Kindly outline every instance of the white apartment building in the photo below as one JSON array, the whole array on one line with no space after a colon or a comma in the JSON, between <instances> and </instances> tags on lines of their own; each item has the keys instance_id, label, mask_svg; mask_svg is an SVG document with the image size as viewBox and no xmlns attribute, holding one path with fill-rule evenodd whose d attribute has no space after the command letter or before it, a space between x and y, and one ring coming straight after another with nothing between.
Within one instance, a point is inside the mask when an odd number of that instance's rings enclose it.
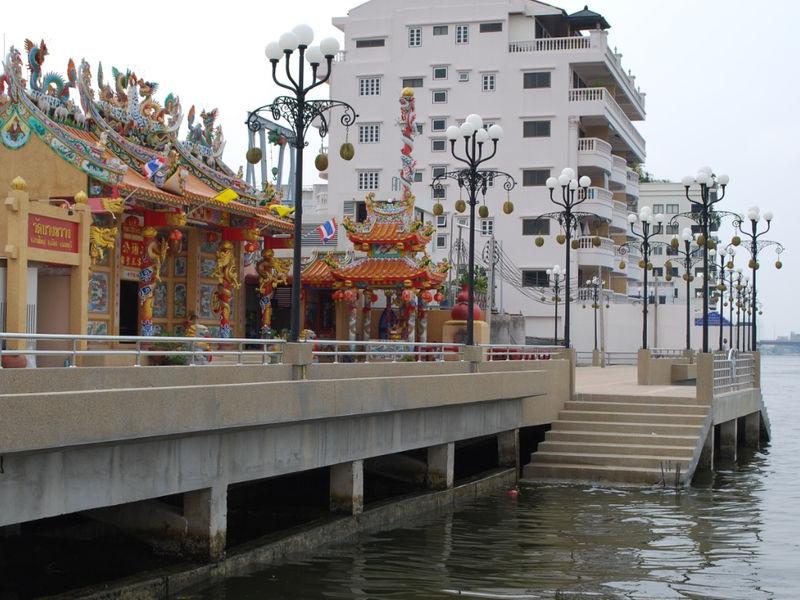
<instances>
[{"instance_id":1,"label":"white apartment building","mask_svg":"<svg viewBox=\"0 0 800 600\"><path fill-rule=\"evenodd\" d=\"M681 183L665 182L647 182L640 185L639 207L649 206L655 214L663 214L665 218L661 233L652 240L669 244L676 234L680 239L685 228L692 228L695 235L699 230L697 223L689 217L675 215L685 215L693 210L685 194L685 188ZM686 282L683 278L684 265L678 253L670 248L658 245L651 250L651 262L654 268L648 294L653 302L657 296L659 304L679 303L685 305L686 291ZM696 276L703 271L701 262L695 261L691 269L695 279L690 285L690 293L693 298L702 296L702 282ZM664 265L668 260L672 262L672 280L668 282L664 279L666 272ZM631 295L641 295L640 284L633 284L630 289ZM681 238L679 246L681 252L686 251Z\"/></svg>"},{"instance_id":2,"label":"white apartment building","mask_svg":"<svg viewBox=\"0 0 800 600\"><path fill-rule=\"evenodd\" d=\"M478 3L465 0L368 0L332 22L344 33L345 43L332 75L330 97L352 104L360 116L348 135L356 150L356 158L348 164L334 156L346 133L341 126L331 129L332 164L329 174L329 206L341 207L339 215L355 215L364 196L372 190L380 197L390 197L400 168L399 96L403 87L415 88L418 128L413 154L417 162L417 205L429 212L435 201L430 183L437 174L462 167L451 155L445 132L448 126L460 124L469 113L480 113L487 126L497 122L506 131L495 158L483 166L511 173L518 185L510 196L516 208L509 216L500 210L507 194L498 186L487 193L488 219L478 219L476 254L479 258L493 233L504 253L503 310L526 315L526 336L552 337L553 307L536 302L547 282L546 270L556 264L564 266L565 248L557 243L558 225L535 217L556 210L544 182L567 165L592 178L590 197L578 210L591 214L582 224L578 249L572 251L573 286L599 274L620 299L628 296L628 285L642 275L634 256L625 270L619 270L618 245L627 239L627 213L637 207L639 187L635 166L645 160L645 141L632 122L645 119L645 96L621 63L621 55L608 42L607 23L602 16L587 10L572 14L535 0L484 0ZM453 208L460 191L452 181L440 198L446 213L437 219L433 258L448 257L459 230ZM541 234L546 241L542 247L535 246L534 239ZM599 248L592 245L590 235L602 237Z\"/></svg>"}]
</instances>

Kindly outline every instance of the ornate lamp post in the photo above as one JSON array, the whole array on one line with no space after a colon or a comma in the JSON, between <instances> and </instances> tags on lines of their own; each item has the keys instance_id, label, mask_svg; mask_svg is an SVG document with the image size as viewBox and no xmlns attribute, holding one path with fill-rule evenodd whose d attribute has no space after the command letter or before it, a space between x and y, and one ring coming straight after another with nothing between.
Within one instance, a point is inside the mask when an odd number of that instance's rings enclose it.
<instances>
[{"instance_id":1,"label":"ornate lamp post","mask_svg":"<svg viewBox=\"0 0 800 600\"><path fill-rule=\"evenodd\" d=\"M592 302L591 306L594 312L594 350L598 351L597 311L600 307L600 302L603 301L602 294L605 291L602 280L597 276L593 276L591 280L587 280L585 283L586 288L589 292L589 296ZM586 308L585 302L582 308ZM608 302L605 308L609 307Z\"/></svg>"},{"instance_id":2,"label":"ornate lamp post","mask_svg":"<svg viewBox=\"0 0 800 600\"><path fill-rule=\"evenodd\" d=\"M441 187L446 179L456 180L460 188L466 188L468 194L470 215L469 226L468 288L467 345L474 345L474 313L475 251L475 216L479 193L486 194L487 187L496 179L502 176L505 180L503 187L508 193L517 184L512 176L502 171L479 169L480 166L495 156L498 142L503 136L502 128L495 124L485 130L482 118L476 114L470 114L460 127L452 126L448 128L446 134L450 142L451 155L461 163L466 164L466 168L445 173L434 179L431 185L435 188ZM456 144L460 137L464 142L464 153L460 156L456 150ZM483 219L488 215L488 209L482 204L480 212ZM512 204L508 200L504 208L505 213L513 210ZM485 145L491 141L491 150L485 152Z\"/></svg>"},{"instance_id":3,"label":"ornate lamp post","mask_svg":"<svg viewBox=\"0 0 800 600\"><path fill-rule=\"evenodd\" d=\"M734 220L734 226L741 235L745 237L746 247L750 255L749 266L751 270L752 284L752 305L756 306L758 301L757 294L757 271L760 267L759 260L759 252L768 246L776 246L776 252L780 255L784 248L779 242L759 239L770 230L773 217L771 212L766 212L762 215L766 225L760 232L757 228L762 217L759 207L753 207L747 211L746 219L750 225L746 224L745 219L739 216ZM750 346L753 350L757 350L757 330L756 315L754 310L751 331L751 339ZM738 235L733 238L732 243L737 246L741 243L741 239ZM779 260L775 263L777 268L781 268L782 264Z\"/></svg>"},{"instance_id":4,"label":"ornate lamp post","mask_svg":"<svg viewBox=\"0 0 800 600\"><path fill-rule=\"evenodd\" d=\"M686 315L685 319L686 335L686 350L691 350L691 283L694 281L693 268L699 261L700 257L695 239L690 228L686 227L682 232L680 240L675 235L669 244L677 254L678 258L684 269L683 278L686 284ZM664 277L667 281L671 280L671 260L665 261L665 268L669 269L670 273ZM683 250L680 247L680 241L683 242Z\"/></svg>"},{"instance_id":5,"label":"ornate lamp post","mask_svg":"<svg viewBox=\"0 0 800 600\"><path fill-rule=\"evenodd\" d=\"M560 269L562 268L558 265L554 265L552 269L548 269L547 273L553 294L552 298L554 302L555 309L554 318L554 331L553 346L558 345L558 306L561 299L560 294L566 281L568 283L567 275ZM565 347L567 347L565 341ZM568 308L568 303L566 305Z\"/></svg>"},{"instance_id":6,"label":"ornate lamp post","mask_svg":"<svg viewBox=\"0 0 800 600\"><path fill-rule=\"evenodd\" d=\"M745 349L742 343L742 313L744 306L749 284L749 278L745 275L741 274L736 285L736 292L737 334L737 350Z\"/></svg>"},{"instance_id":7,"label":"ornate lamp post","mask_svg":"<svg viewBox=\"0 0 800 600\"><path fill-rule=\"evenodd\" d=\"M719 257L719 264L716 268L717 274L717 285L716 287L720 301L719 314L719 335L718 350L723 351L723 340L724 322L723 307L728 305L726 299L725 292L730 290L728 283L732 286L733 268L734 268L733 261L735 254L735 249L732 245L728 245L725 249L717 253ZM726 272L728 273L730 281L726 280Z\"/></svg>"},{"instance_id":8,"label":"ornate lamp post","mask_svg":"<svg viewBox=\"0 0 800 600\"><path fill-rule=\"evenodd\" d=\"M579 226L581 216L588 213L580 213L574 210L588 199L588 189L591 184L591 179L587 176L583 176L577 179L575 171L568 167L563 169L558 178L551 177L546 180L546 187L548 188L551 202L560 207L559 211L541 216L538 218L549 218L558 220L563 227L565 239L565 307L564 348L571 348L570 308L571 298L571 241L573 233ZM560 199L555 196L556 187L561 187Z\"/></svg>"},{"instance_id":9,"label":"ornate lamp post","mask_svg":"<svg viewBox=\"0 0 800 600\"><path fill-rule=\"evenodd\" d=\"M650 252L652 247L664 242L651 241L653 237L660 234L660 227L651 227L654 222L660 226L664 221L664 215L660 214L653 216L652 211L649 207L645 206L640 211L639 215L631 213L628 217L631 234L639 241L633 242L628 242L620 246L619 253L626 254L631 247L638 247L642 255L640 266L643 270L643 298L642 348L647 350L648 344L647 322L648 310L648 270L653 267L650 262ZM640 222L640 232L635 231L635 223Z\"/></svg>"},{"instance_id":10,"label":"ornate lamp post","mask_svg":"<svg viewBox=\"0 0 800 600\"><path fill-rule=\"evenodd\" d=\"M261 112L268 112L275 121L282 119L288 122L295 135L288 141L295 148L296 158L293 266L292 273L290 342L298 342L300 331L301 249L303 209L302 197L303 183L303 150L307 144L305 135L313 121L319 125L319 133L322 138L328 133L328 113L335 108L342 108L344 112L340 120L346 128L354 123L357 116L352 106L344 102L333 100L308 100L307 96L311 91L325 83L330 78L334 56L339 50L339 42L334 38L323 39L318 46L311 46L314 37L313 30L307 25L299 25L291 31L281 35L278 42L271 42L266 46L265 53L272 66L272 77L275 84L288 91L290 95L277 97L273 102L250 111L247 120L248 129L257 133L262 127L263 122L259 117ZM287 83L279 81L277 74L278 63L284 58ZM290 62L295 50L297 58L297 77L292 75ZM310 82L306 81L306 60L311 68ZM327 67L323 76L318 73L323 60Z\"/></svg>"},{"instance_id":11,"label":"ornate lamp post","mask_svg":"<svg viewBox=\"0 0 800 600\"><path fill-rule=\"evenodd\" d=\"M682 179L686 197L692 205L700 226L702 239L698 239L698 244L703 250L703 273L708 273L709 262L708 243L713 214L713 206L724 198L726 187L729 182L729 178L726 174L716 176L710 167L702 167L695 177L687 176ZM708 323L708 312L709 297L708 290L709 278L705 277L703 281L703 292L702 351L706 354L709 350ZM690 196L690 191L695 185L699 185L700 198Z\"/></svg>"}]
</instances>

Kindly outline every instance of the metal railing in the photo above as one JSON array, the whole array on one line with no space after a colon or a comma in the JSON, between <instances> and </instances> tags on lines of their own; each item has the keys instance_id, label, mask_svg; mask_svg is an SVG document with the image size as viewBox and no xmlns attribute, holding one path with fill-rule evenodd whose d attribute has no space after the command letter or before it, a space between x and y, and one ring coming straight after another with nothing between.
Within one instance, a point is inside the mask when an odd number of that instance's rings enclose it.
<instances>
[{"instance_id":1,"label":"metal railing","mask_svg":"<svg viewBox=\"0 0 800 600\"><path fill-rule=\"evenodd\" d=\"M650 352L651 358L680 358L685 356L685 350L681 349L663 348L652 348Z\"/></svg>"},{"instance_id":2,"label":"metal railing","mask_svg":"<svg viewBox=\"0 0 800 600\"><path fill-rule=\"evenodd\" d=\"M345 362L419 362L426 361L463 360L463 352L464 344L395 341L383 340L361 341L337 340L314 340L313 356L319 360L336 363Z\"/></svg>"},{"instance_id":3,"label":"metal railing","mask_svg":"<svg viewBox=\"0 0 800 600\"><path fill-rule=\"evenodd\" d=\"M714 352L713 375L713 392L714 396L736 391L755 387L755 357L753 353L745 353L732 349L727 352Z\"/></svg>"},{"instance_id":4,"label":"metal railing","mask_svg":"<svg viewBox=\"0 0 800 600\"><path fill-rule=\"evenodd\" d=\"M562 346L513 345L481 345L480 347L486 349L487 360L492 361L527 360L549 360L555 357L558 353L564 349Z\"/></svg>"},{"instance_id":5,"label":"metal railing","mask_svg":"<svg viewBox=\"0 0 800 600\"><path fill-rule=\"evenodd\" d=\"M215 357L234 357L237 365L246 364L273 364L282 362L284 340L276 339L220 338L121 336L14 333L0 332L0 369L3 356L44 357L64 357L66 366L73 367L78 366L78 358L103 356L130 357L134 358L134 366L143 366L143 357L185 357L188 365L212 364ZM52 342L64 344L67 348L38 349L38 342ZM32 347L6 349L9 341L21 341ZM117 347L100 347L95 344L117 344Z\"/></svg>"},{"instance_id":6,"label":"metal railing","mask_svg":"<svg viewBox=\"0 0 800 600\"><path fill-rule=\"evenodd\" d=\"M605 352L605 365L637 365L638 354L635 352Z\"/></svg>"}]
</instances>

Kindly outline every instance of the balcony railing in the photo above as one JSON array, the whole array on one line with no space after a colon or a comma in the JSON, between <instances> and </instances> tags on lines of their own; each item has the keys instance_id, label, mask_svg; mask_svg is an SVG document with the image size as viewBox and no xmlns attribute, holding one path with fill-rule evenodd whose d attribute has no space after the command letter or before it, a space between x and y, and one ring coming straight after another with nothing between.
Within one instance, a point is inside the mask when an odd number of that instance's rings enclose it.
<instances>
[{"instance_id":1,"label":"balcony railing","mask_svg":"<svg viewBox=\"0 0 800 600\"><path fill-rule=\"evenodd\" d=\"M610 119L621 132L625 133L630 137L638 152L643 155L645 150L645 140L638 131L632 124L628 116L616 101L611 93L605 87L594 87L590 88L575 88L568 91L568 98L570 102L595 102L602 103L612 119Z\"/></svg>"},{"instance_id":2,"label":"balcony railing","mask_svg":"<svg viewBox=\"0 0 800 600\"><path fill-rule=\"evenodd\" d=\"M613 196L612 192L606 189L597 187L591 187L587 189L587 193L586 198L590 201L613 201Z\"/></svg>"},{"instance_id":3,"label":"balcony railing","mask_svg":"<svg viewBox=\"0 0 800 600\"><path fill-rule=\"evenodd\" d=\"M595 246L593 241L595 236L584 236L579 238L578 239L578 243L579 249L598 250L605 250L614 253L614 242L610 238L600 237L600 246Z\"/></svg>"},{"instance_id":4,"label":"balcony railing","mask_svg":"<svg viewBox=\"0 0 800 600\"><path fill-rule=\"evenodd\" d=\"M509 42L509 53L525 53L530 52L553 51L574 50L591 48L591 37L573 36L569 37L564 37L544 38L526 41Z\"/></svg>"},{"instance_id":5,"label":"balcony railing","mask_svg":"<svg viewBox=\"0 0 800 600\"><path fill-rule=\"evenodd\" d=\"M597 152L610 155L612 147L609 143L604 140L597 138L580 138L578 141L578 152Z\"/></svg>"},{"instance_id":6,"label":"balcony railing","mask_svg":"<svg viewBox=\"0 0 800 600\"><path fill-rule=\"evenodd\" d=\"M637 172L633 170L628 170L627 173L627 178L628 182L634 185L638 185L640 180L639 176Z\"/></svg>"}]
</instances>

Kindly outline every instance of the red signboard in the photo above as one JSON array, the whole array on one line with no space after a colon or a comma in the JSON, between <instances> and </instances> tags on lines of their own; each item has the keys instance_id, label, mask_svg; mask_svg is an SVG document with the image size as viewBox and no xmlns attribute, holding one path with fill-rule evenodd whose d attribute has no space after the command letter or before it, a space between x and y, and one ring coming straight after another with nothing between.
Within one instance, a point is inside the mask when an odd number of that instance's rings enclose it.
<instances>
[{"instance_id":1,"label":"red signboard","mask_svg":"<svg viewBox=\"0 0 800 600\"><path fill-rule=\"evenodd\" d=\"M29 214L28 227L28 247L61 252L79 253L79 225L75 222L33 214Z\"/></svg>"},{"instance_id":2,"label":"red signboard","mask_svg":"<svg viewBox=\"0 0 800 600\"><path fill-rule=\"evenodd\" d=\"M130 277L136 277L141 266L142 257L144 245L142 235L142 227L138 218L130 215L123 223L122 229L123 233L120 251L120 263L123 270L123 275Z\"/></svg>"}]
</instances>

